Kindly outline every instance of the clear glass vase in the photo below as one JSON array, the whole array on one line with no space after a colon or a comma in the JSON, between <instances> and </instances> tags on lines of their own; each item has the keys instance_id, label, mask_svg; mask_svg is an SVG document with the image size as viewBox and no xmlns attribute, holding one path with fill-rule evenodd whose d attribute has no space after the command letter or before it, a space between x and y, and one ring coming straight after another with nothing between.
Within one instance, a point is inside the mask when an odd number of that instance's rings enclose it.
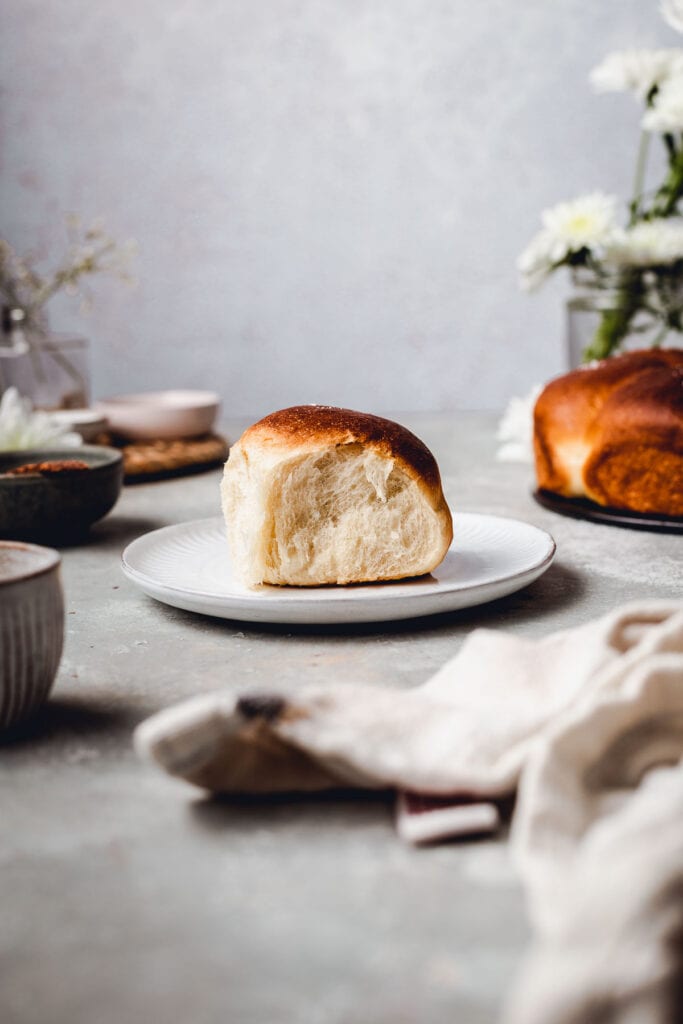
<instances>
[{"instance_id":1,"label":"clear glass vase","mask_svg":"<svg viewBox=\"0 0 683 1024\"><path fill-rule=\"evenodd\" d=\"M84 407L90 403L90 363L89 342L83 338L51 333L45 334L31 334L28 330L25 334L25 344L0 346L0 393L10 387L15 386L21 395L30 399L36 409L54 410Z\"/></svg>"},{"instance_id":2,"label":"clear glass vase","mask_svg":"<svg viewBox=\"0 0 683 1024\"><path fill-rule=\"evenodd\" d=\"M647 272L639 271L597 274L578 267L572 275L573 291L566 308L566 345L569 370L588 360L635 349L681 345L681 332L671 325L680 321L682 304L681 287L678 279L667 284L660 275L655 279L656 288ZM605 351L615 340L617 345L610 351Z\"/></svg>"}]
</instances>

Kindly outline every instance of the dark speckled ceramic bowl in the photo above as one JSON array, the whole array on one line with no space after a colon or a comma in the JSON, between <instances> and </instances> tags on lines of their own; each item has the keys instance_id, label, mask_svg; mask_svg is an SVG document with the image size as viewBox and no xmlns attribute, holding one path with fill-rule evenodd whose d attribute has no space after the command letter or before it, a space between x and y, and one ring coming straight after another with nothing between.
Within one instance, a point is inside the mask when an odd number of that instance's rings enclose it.
<instances>
[{"instance_id":1,"label":"dark speckled ceramic bowl","mask_svg":"<svg viewBox=\"0 0 683 1024\"><path fill-rule=\"evenodd\" d=\"M36 451L0 452L0 538L56 542L76 539L86 533L89 526L107 514L116 502L121 489L123 473L121 453L114 449L98 446L83 446L79 448L53 448ZM65 474L5 476L8 471L24 464L68 459L83 460L90 469Z\"/></svg>"}]
</instances>

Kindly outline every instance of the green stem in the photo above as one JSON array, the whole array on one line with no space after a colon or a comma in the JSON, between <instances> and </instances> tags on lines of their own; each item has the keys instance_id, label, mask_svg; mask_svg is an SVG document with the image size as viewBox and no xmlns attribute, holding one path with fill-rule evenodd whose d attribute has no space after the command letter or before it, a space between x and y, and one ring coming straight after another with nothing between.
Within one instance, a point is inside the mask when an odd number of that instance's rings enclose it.
<instances>
[{"instance_id":1,"label":"green stem","mask_svg":"<svg viewBox=\"0 0 683 1024\"><path fill-rule=\"evenodd\" d=\"M648 216L650 218L671 216L677 212L677 205L683 194L683 150L678 150L672 158L668 172L663 184L657 192L653 206Z\"/></svg>"},{"instance_id":2,"label":"green stem","mask_svg":"<svg viewBox=\"0 0 683 1024\"><path fill-rule=\"evenodd\" d=\"M637 154L633 191L633 196L630 206L630 216L629 225L633 226L639 218L639 209L643 194L647 162L649 151L650 137L650 133L645 130L641 131Z\"/></svg>"},{"instance_id":3,"label":"green stem","mask_svg":"<svg viewBox=\"0 0 683 1024\"><path fill-rule=\"evenodd\" d=\"M583 362L587 362L606 358L619 348L621 343L628 333L632 319L641 306L641 290L639 280L626 281L618 290L613 307L602 312L601 318L591 343L584 351L582 355Z\"/></svg>"}]
</instances>

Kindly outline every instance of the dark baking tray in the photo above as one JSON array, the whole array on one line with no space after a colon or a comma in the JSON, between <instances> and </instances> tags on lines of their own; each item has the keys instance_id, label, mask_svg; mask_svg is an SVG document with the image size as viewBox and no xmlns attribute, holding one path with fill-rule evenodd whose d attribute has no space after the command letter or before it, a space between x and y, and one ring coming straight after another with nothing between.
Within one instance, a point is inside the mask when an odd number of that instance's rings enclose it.
<instances>
[{"instance_id":1,"label":"dark baking tray","mask_svg":"<svg viewBox=\"0 0 683 1024\"><path fill-rule=\"evenodd\" d=\"M541 489L533 491L533 498L543 507L569 517L588 520L617 527L677 534L683 534L683 518L646 513L639 513L600 506L587 499L563 497Z\"/></svg>"}]
</instances>

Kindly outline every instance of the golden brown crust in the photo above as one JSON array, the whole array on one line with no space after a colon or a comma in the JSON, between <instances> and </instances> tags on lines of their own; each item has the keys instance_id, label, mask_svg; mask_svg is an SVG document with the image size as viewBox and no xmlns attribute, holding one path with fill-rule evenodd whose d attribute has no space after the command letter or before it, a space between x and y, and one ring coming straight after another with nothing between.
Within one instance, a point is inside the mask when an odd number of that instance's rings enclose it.
<instances>
[{"instance_id":1,"label":"golden brown crust","mask_svg":"<svg viewBox=\"0 0 683 1024\"><path fill-rule=\"evenodd\" d=\"M582 494L601 504L641 512L656 512L668 515L683 515L683 350L674 349L631 352L570 373L550 382L537 400L534 416L534 441L538 487L568 496Z\"/></svg>"},{"instance_id":2,"label":"golden brown crust","mask_svg":"<svg viewBox=\"0 0 683 1024\"><path fill-rule=\"evenodd\" d=\"M241 448L246 451L251 444L298 448L359 443L371 448L380 454L395 459L429 490L441 493L441 481L437 463L427 446L406 428L393 421L377 416L343 408L318 405L304 405L287 408L273 413L248 428L240 439Z\"/></svg>"},{"instance_id":3,"label":"golden brown crust","mask_svg":"<svg viewBox=\"0 0 683 1024\"><path fill-rule=\"evenodd\" d=\"M235 561L243 578L250 584L263 583L310 586L396 579L432 571L444 558L453 537L452 517L443 493L438 466L429 449L405 427L382 417L341 408L311 405L287 408L273 413L248 428L230 452L222 487L223 507ZM354 460L366 470L370 491L366 500L356 478ZM318 477L324 484L328 465L341 472L339 481L331 472L329 492L319 494ZM408 517L406 537L392 527L401 508ZM313 543L321 521L328 528L319 551ZM366 543L365 532L375 515L387 528L372 529ZM302 469L307 484L292 485ZM380 493L377 474L386 482L386 492ZM335 539L330 536L337 530L337 505L342 519ZM413 511L418 518L411 527ZM358 508L353 499L360 493ZM374 503L374 492L381 500Z\"/></svg>"}]
</instances>

